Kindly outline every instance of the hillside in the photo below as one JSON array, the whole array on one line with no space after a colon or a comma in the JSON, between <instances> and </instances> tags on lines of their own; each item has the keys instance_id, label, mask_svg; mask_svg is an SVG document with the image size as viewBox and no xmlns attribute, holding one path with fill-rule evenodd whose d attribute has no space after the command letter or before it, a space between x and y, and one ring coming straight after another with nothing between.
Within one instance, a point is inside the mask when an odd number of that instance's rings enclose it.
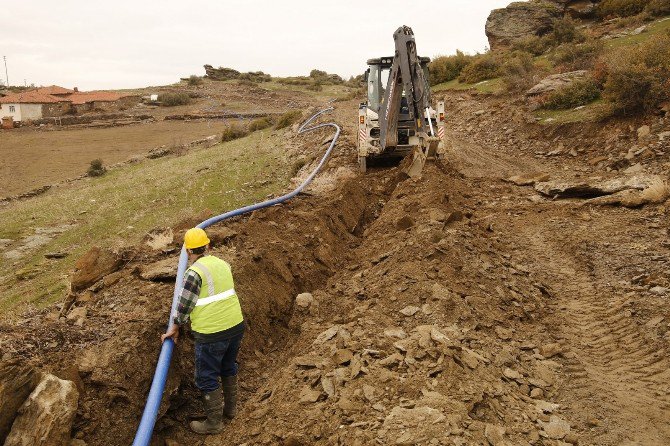
<instances>
[{"instance_id":1,"label":"hillside","mask_svg":"<svg viewBox=\"0 0 670 446\"><path fill-rule=\"evenodd\" d=\"M447 156L427 164L420 179L408 179L397 165L374 166L363 176L356 171L357 89L330 85L314 92L312 80L272 81L263 88L250 88L239 108L250 110L275 87L307 115L337 98L330 117L344 129L326 169L306 191L293 200L210 228L215 254L230 261L249 328L240 355L240 414L218 435L200 438L188 430L188 421L203 416L193 382L193 339L187 335L178 342L152 445L538 445L670 445L670 313L669 224L670 112L662 102L627 113L615 113L605 87L589 103L558 109L547 108L552 93L525 94L547 77L571 71L552 60L565 42L531 56L530 81L520 89L510 89L510 74L492 69L490 79L465 83L457 79L468 65L496 58L521 60L508 32L492 53L435 60L448 66L461 57L459 75L433 86L433 101L444 100L448 114ZM0 389L32 389L40 372L73 382L78 400L73 424L64 434L73 445L127 445L132 441L147 394L170 307L178 254L185 230L209 215L286 191L308 173L327 146L329 131L299 136L291 125L283 128L267 127L233 140L120 166L101 176L68 183L31 198L8 202L0 211L7 242L0 252L20 251L11 265L3 263L0 307L12 310L0 320ZM624 20L595 17L608 2L568 2L550 13L550 26L574 14L575 28L595 39L619 31L597 51L633 51L663 41L670 20L649 15L644 32L633 34L645 17ZM0 413L0 439L22 400L15 395ZM210 88L239 84L240 80L206 81ZM580 80L591 78L595 64L581 69ZM44 253L67 252L65 259L44 259ZM37 234L48 239L44 244L33 242Z\"/></svg>"}]
</instances>

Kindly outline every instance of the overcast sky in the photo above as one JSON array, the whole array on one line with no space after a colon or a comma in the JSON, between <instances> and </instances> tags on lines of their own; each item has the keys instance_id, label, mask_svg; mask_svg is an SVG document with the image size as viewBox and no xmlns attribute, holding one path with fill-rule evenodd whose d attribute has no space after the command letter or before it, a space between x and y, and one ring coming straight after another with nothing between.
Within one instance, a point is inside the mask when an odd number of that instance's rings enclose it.
<instances>
[{"instance_id":1,"label":"overcast sky","mask_svg":"<svg viewBox=\"0 0 670 446\"><path fill-rule=\"evenodd\" d=\"M487 45L484 26L489 10L506 6L511 0L449 0L422 2L408 0L364 1L358 0L304 1L180 0L88 1L72 0L19 0L5 1L0 9L0 55L6 55L11 84L58 85L83 89L108 89L170 84L191 74L204 75L203 64L231 67L241 71L262 71L278 76L308 74L313 67L347 77L364 71L366 59L391 54L393 49L392 33L402 24L414 28L419 55L432 56L453 53L457 48L469 52L483 51ZM0 79L6 79L2 66Z\"/></svg>"}]
</instances>

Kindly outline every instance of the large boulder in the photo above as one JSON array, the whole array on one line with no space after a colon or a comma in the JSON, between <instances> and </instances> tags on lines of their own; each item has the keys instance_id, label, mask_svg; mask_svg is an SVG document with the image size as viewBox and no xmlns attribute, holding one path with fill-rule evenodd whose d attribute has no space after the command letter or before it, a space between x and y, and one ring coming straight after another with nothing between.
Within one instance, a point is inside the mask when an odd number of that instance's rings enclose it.
<instances>
[{"instance_id":1,"label":"large boulder","mask_svg":"<svg viewBox=\"0 0 670 446\"><path fill-rule=\"evenodd\" d=\"M556 4L549 3L513 2L505 8L493 10L487 20L485 29L491 50L509 48L514 42L530 36L541 36L553 30L553 22L564 14Z\"/></svg>"},{"instance_id":2,"label":"large boulder","mask_svg":"<svg viewBox=\"0 0 670 446\"><path fill-rule=\"evenodd\" d=\"M236 79L240 76L240 72L231 68L222 67L216 68L210 65L205 64L204 68L206 72L206 77L213 80L223 80Z\"/></svg>"},{"instance_id":3,"label":"large boulder","mask_svg":"<svg viewBox=\"0 0 670 446\"><path fill-rule=\"evenodd\" d=\"M0 362L0 444L2 444L9 433L12 425L16 417L17 411L39 383L41 379L41 373L34 368L16 361Z\"/></svg>"},{"instance_id":4,"label":"large boulder","mask_svg":"<svg viewBox=\"0 0 670 446\"><path fill-rule=\"evenodd\" d=\"M70 442L71 427L77 410L79 394L74 383L70 381L62 380L51 374L46 374L20 408L12 426L11 430L5 441L4 446L68 446Z\"/></svg>"},{"instance_id":5,"label":"large boulder","mask_svg":"<svg viewBox=\"0 0 670 446\"><path fill-rule=\"evenodd\" d=\"M548 93L569 85L578 80L584 79L587 74L587 70L580 70L569 72L556 74L548 76L541 80L541 81L526 92L526 96L536 96Z\"/></svg>"},{"instance_id":6,"label":"large boulder","mask_svg":"<svg viewBox=\"0 0 670 446\"><path fill-rule=\"evenodd\" d=\"M122 259L119 254L110 250L97 247L93 247L87 252L76 262L74 271L71 278L71 283L72 291L81 291L87 288L105 276L119 269L122 264Z\"/></svg>"},{"instance_id":7,"label":"large boulder","mask_svg":"<svg viewBox=\"0 0 670 446\"><path fill-rule=\"evenodd\" d=\"M548 3L551 3L557 6L562 12L566 13L575 18L583 19L591 17L595 13L595 9L600 0L544 0Z\"/></svg>"}]
</instances>

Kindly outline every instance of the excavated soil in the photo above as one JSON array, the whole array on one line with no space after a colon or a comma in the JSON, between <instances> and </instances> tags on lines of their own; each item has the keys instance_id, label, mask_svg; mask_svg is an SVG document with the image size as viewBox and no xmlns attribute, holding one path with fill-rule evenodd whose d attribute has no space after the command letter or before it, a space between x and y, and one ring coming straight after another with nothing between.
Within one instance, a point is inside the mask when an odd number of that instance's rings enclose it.
<instances>
[{"instance_id":1,"label":"excavated soil","mask_svg":"<svg viewBox=\"0 0 670 446\"><path fill-rule=\"evenodd\" d=\"M340 153L334 157L321 182L289 204L260 211L214 229L215 253L231 262L249 327L240 356L240 413L219 436L198 437L188 431L188 421L202 415L192 381L192 341L187 337L178 343L153 444L415 445L657 445L670 444L670 393L668 368L670 257L668 210L665 204L652 204L636 209L585 206L583 199L552 200L503 180L509 176L548 171L553 176L619 175L587 160L600 155L598 144L583 144L576 155L542 156L560 142L516 113L497 101L462 95L450 96L450 150L445 160L427 165L421 180L405 179L397 167L379 167L362 176L354 174L355 103L338 103L335 117L344 127ZM0 325L0 346L12 356L76 382L82 395L72 434L92 445L125 445L131 442L151 380L174 286L170 280L146 281L140 276L156 262L177 258L176 241L164 252L136 246L123 269L76 297L75 306L88 310L82 326L58 316L58 308L28 315L16 325ZM309 160L324 134L312 136L301 150ZM578 129L563 130L570 142L585 137ZM296 305L296 294L310 292L313 298ZM611 129L603 129L593 141L611 139ZM176 240L191 221L175 228ZM651 171L667 160L660 154Z\"/></svg>"}]
</instances>

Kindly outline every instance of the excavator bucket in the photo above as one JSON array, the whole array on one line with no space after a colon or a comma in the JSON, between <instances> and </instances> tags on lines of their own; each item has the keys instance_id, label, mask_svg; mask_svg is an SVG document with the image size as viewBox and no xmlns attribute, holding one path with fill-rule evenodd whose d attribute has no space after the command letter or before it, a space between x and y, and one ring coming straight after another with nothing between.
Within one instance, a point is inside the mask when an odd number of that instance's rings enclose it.
<instances>
[{"instance_id":1,"label":"excavator bucket","mask_svg":"<svg viewBox=\"0 0 670 446\"><path fill-rule=\"evenodd\" d=\"M407 157L406 161L403 162L402 171L406 174L411 178L415 179L420 177L424 166L426 161L426 157L423 151L420 147L416 147L412 153Z\"/></svg>"},{"instance_id":2,"label":"excavator bucket","mask_svg":"<svg viewBox=\"0 0 670 446\"><path fill-rule=\"evenodd\" d=\"M409 155L407 161L403 162L402 171L408 175L411 178L415 179L420 177L425 164L429 158L434 159L436 155L437 150L440 139L436 137L427 137L422 139L422 144L415 148L411 155Z\"/></svg>"}]
</instances>

